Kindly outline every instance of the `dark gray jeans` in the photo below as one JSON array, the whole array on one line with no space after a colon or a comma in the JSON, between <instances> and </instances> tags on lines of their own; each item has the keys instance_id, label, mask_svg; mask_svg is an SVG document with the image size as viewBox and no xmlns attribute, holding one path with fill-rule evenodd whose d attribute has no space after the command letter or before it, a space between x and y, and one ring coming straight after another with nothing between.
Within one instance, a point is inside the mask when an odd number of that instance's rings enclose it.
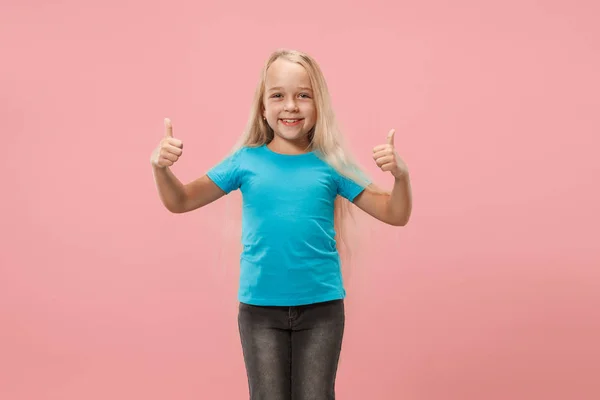
<instances>
[{"instance_id":1,"label":"dark gray jeans","mask_svg":"<svg viewBox=\"0 0 600 400\"><path fill-rule=\"evenodd\" d=\"M344 303L342 299L315 304L289 307L275 306L256 306L240 303L238 321L243 353L248 379L250 400L335 400L335 381L342 343L345 321Z\"/></svg>"}]
</instances>

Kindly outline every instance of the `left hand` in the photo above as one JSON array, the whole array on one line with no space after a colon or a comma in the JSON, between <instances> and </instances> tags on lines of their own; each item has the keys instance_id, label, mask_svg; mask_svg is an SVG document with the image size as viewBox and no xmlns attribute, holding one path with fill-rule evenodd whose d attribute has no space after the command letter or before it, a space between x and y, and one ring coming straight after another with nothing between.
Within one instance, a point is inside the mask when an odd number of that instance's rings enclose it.
<instances>
[{"instance_id":1,"label":"left hand","mask_svg":"<svg viewBox=\"0 0 600 400\"><path fill-rule=\"evenodd\" d=\"M395 151L394 140L395 129L392 129L388 134L386 144L375 146L373 150L373 158L382 171L389 171L397 180L408 175L408 168L406 164Z\"/></svg>"}]
</instances>

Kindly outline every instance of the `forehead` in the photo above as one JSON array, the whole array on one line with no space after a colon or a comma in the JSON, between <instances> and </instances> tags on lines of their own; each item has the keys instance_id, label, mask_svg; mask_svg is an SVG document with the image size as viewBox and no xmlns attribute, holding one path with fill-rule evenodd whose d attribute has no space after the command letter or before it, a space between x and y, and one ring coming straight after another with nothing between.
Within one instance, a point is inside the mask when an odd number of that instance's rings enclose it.
<instances>
[{"instance_id":1,"label":"forehead","mask_svg":"<svg viewBox=\"0 0 600 400\"><path fill-rule=\"evenodd\" d=\"M292 87L301 86L311 88L309 75L304 67L300 64L283 59L280 58L273 62L269 67L267 71L265 84L267 90L272 87Z\"/></svg>"}]
</instances>

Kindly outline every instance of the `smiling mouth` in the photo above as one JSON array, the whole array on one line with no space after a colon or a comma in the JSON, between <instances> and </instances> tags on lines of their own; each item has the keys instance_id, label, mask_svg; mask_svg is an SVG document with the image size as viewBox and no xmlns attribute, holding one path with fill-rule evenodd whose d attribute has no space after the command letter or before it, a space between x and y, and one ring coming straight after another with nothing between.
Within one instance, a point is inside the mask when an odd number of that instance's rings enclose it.
<instances>
[{"instance_id":1,"label":"smiling mouth","mask_svg":"<svg viewBox=\"0 0 600 400\"><path fill-rule=\"evenodd\" d=\"M292 126L296 125L302 121L304 119L280 119L280 120L284 125L288 126Z\"/></svg>"}]
</instances>

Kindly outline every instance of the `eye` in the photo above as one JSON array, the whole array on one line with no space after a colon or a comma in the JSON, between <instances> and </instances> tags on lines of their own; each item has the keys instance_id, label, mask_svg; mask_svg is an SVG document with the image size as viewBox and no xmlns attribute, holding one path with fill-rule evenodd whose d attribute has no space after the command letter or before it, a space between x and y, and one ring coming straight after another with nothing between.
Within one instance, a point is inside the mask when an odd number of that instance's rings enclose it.
<instances>
[{"instance_id":1,"label":"eye","mask_svg":"<svg viewBox=\"0 0 600 400\"><path fill-rule=\"evenodd\" d=\"M281 94L277 93L271 95L272 98L276 98L281 96Z\"/></svg>"},{"instance_id":2,"label":"eye","mask_svg":"<svg viewBox=\"0 0 600 400\"><path fill-rule=\"evenodd\" d=\"M302 93L301 95L300 93L300 97L306 98L310 98L310 95L306 93Z\"/></svg>"}]
</instances>

